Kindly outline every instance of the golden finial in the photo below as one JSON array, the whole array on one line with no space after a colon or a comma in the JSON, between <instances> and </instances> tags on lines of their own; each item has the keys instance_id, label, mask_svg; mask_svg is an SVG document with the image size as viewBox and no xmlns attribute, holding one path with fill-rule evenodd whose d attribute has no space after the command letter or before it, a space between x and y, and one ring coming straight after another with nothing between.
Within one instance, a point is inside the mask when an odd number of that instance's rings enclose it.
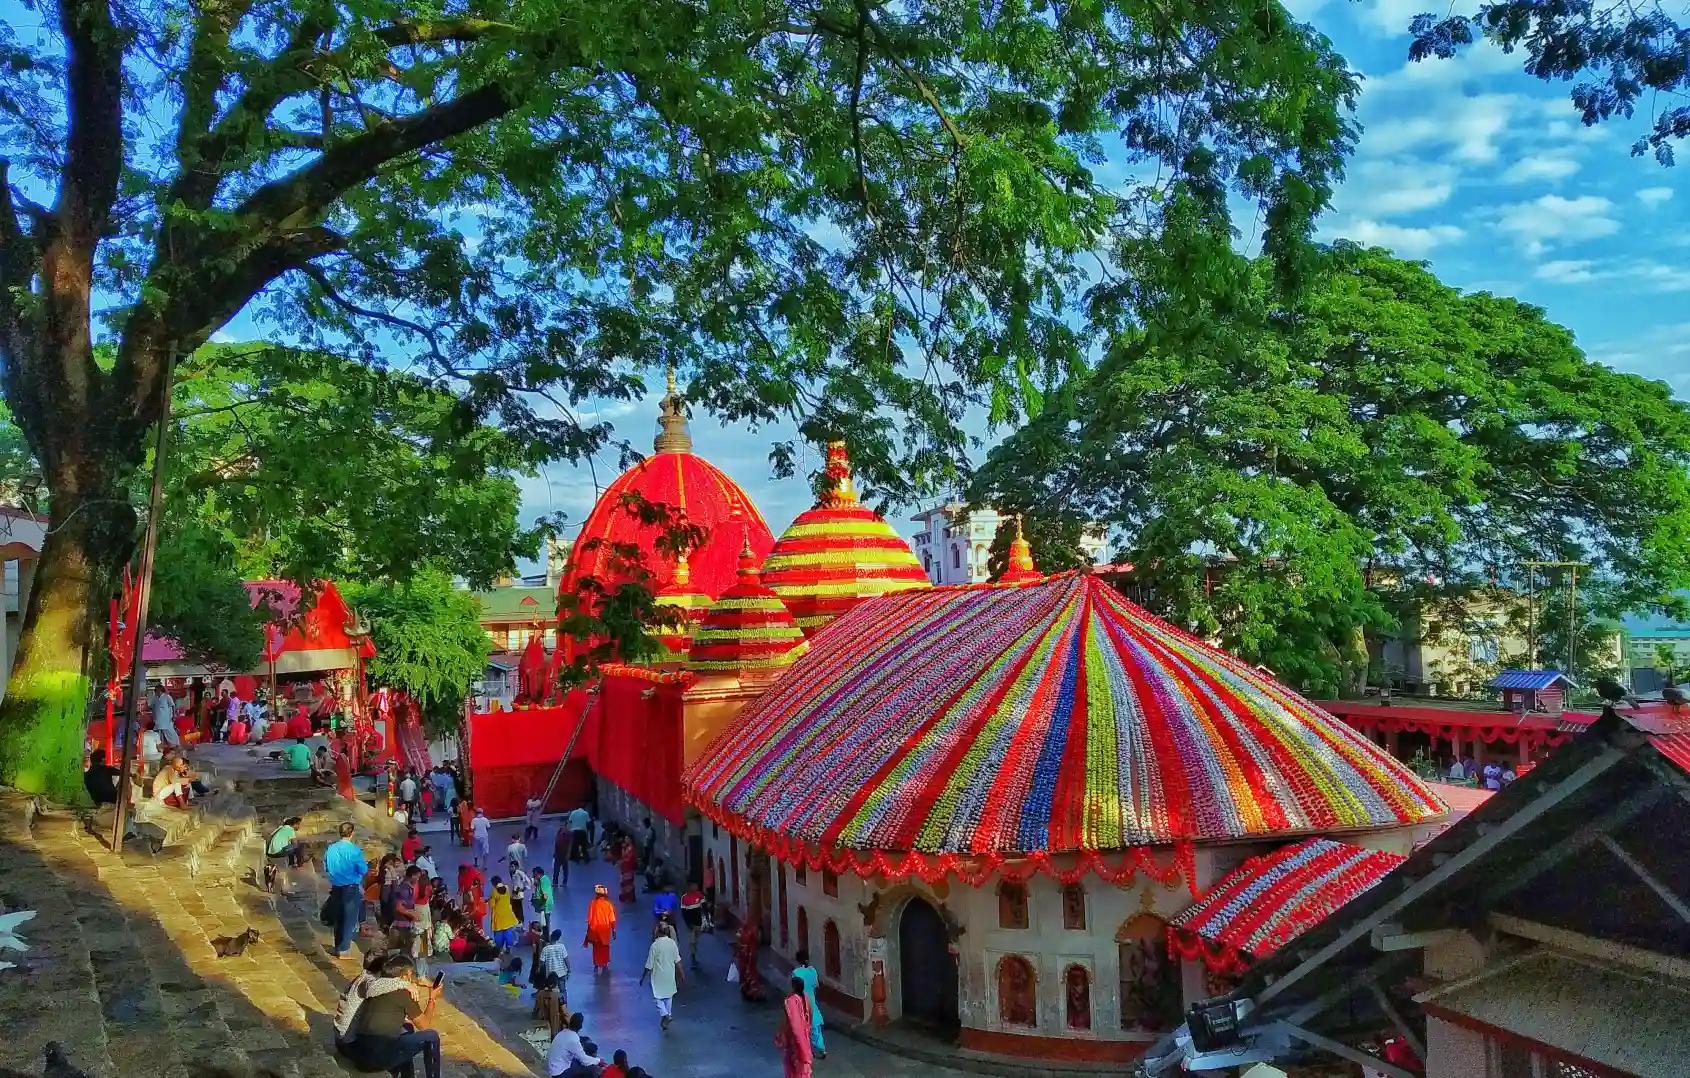
<instances>
[{"instance_id":1,"label":"golden finial","mask_svg":"<svg viewBox=\"0 0 1690 1078\"><path fill-rule=\"evenodd\" d=\"M1029 543L1024 536L1021 514L1015 514L1015 535L1009 547L1005 570L999 578L999 582L1013 582L1039 579L1040 575L1036 568Z\"/></svg>"},{"instance_id":2,"label":"golden finial","mask_svg":"<svg viewBox=\"0 0 1690 1078\"><path fill-rule=\"evenodd\" d=\"M654 450L658 453L691 453L693 446L685 415L683 401L676 383L674 368L671 364L667 369L666 384L667 391L660 405L659 432L654 441Z\"/></svg>"},{"instance_id":3,"label":"golden finial","mask_svg":"<svg viewBox=\"0 0 1690 1078\"><path fill-rule=\"evenodd\" d=\"M742 528L742 548L740 552L738 566L738 575L743 579L757 576L757 559L749 540L749 526L745 524Z\"/></svg>"},{"instance_id":4,"label":"golden finial","mask_svg":"<svg viewBox=\"0 0 1690 1078\"><path fill-rule=\"evenodd\" d=\"M684 588L690 584L689 555L683 552L677 560L672 579L673 587Z\"/></svg>"}]
</instances>

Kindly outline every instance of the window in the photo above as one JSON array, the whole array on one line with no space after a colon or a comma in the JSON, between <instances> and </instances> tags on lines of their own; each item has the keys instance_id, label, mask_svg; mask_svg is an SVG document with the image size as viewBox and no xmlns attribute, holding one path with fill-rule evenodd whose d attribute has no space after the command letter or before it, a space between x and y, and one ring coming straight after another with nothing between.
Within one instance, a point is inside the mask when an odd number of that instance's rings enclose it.
<instances>
[{"instance_id":1,"label":"window","mask_svg":"<svg viewBox=\"0 0 1690 1078\"><path fill-rule=\"evenodd\" d=\"M841 977L840 934L835 922L831 918L824 923L823 934L823 974L831 980L838 981Z\"/></svg>"},{"instance_id":2,"label":"window","mask_svg":"<svg viewBox=\"0 0 1690 1078\"><path fill-rule=\"evenodd\" d=\"M797 886L807 886L807 867L801 862L795 864L794 869L794 879Z\"/></svg>"},{"instance_id":3,"label":"window","mask_svg":"<svg viewBox=\"0 0 1690 1078\"><path fill-rule=\"evenodd\" d=\"M1064 975L1065 1025L1072 1030L1090 1030L1092 1026L1090 995L1090 979L1087 970L1079 965L1070 965Z\"/></svg>"},{"instance_id":4,"label":"window","mask_svg":"<svg viewBox=\"0 0 1690 1078\"><path fill-rule=\"evenodd\" d=\"M953 568L961 568L961 549L959 545L952 545L952 558Z\"/></svg>"},{"instance_id":5,"label":"window","mask_svg":"<svg viewBox=\"0 0 1690 1078\"><path fill-rule=\"evenodd\" d=\"M1084 889L1079 883L1065 885L1062 890L1062 900L1064 928L1070 930L1086 930L1086 906Z\"/></svg>"},{"instance_id":6,"label":"window","mask_svg":"<svg viewBox=\"0 0 1690 1078\"><path fill-rule=\"evenodd\" d=\"M822 873L822 890L825 896L838 897L838 876L834 872L824 869Z\"/></svg>"},{"instance_id":7,"label":"window","mask_svg":"<svg viewBox=\"0 0 1690 1078\"><path fill-rule=\"evenodd\" d=\"M808 918L806 909L801 904L796 911L796 937L794 941L795 950L809 951L809 945Z\"/></svg>"},{"instance_id":8,"label":"window","mask_svg":"<svg viewBox=\"0 0 1690 1078\"><path fill-rule=\"evenodd\" d=\"M1169 957L1166 941L1167 923L1150 914L1139 914L1125 922L1116 934L1120 972L1121 1023L1124 1029L1155 1032L1170 1028L1178 1019L1180 1012L1180 995L1177 966Z\"/></svg>"},{"instance_id":9,"label":"window","mask_svg":"<svg viewBox=\"0 0 1690 1078\"><path fill-rule=\"evenodd\" d=\"M1029 927L1027 890L1025 884L1008 881L1000 883L998 892L1000 928L1017 929L1025 929Z\"/></svg>"},{"instance_id":10,"label":"window","mask_svg":"<svg viewBox=\"0 0 1690 1078\"><path fill-rule=\"evenodd\" d=\"M1033 967L1024 957L1008 956L999 961L996 973L1000 1019L1004 1024L1031 1027L1036 1026L1036 981Z\"/></svg>"}]
</instances>

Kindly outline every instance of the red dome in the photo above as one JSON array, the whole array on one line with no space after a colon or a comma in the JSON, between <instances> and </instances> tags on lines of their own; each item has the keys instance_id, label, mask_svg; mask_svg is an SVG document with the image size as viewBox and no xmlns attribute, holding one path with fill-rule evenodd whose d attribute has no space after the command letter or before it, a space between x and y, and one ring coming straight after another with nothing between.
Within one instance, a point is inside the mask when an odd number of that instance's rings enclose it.
<instances>
[{"instance_id":1,"label":"red dome","mask_svg":"<svg viewBox=\"0 0 1690 1078\"><path fill-rule=\"evenodd\" d=\"M673 559L655 550L662 528L639 519L638 502L665 506L683 513L687 522L705 528L709 537L689 555L691 593L717 597L737 581L739 553L745 541L760 559L773 548L773 537L766 523L746 492L718 468L692 452L679 399L672 385L666 398L654 455L628 469L605 489L580 529L559 584L559 599L577 595L589 579L608 592L639 575L639 568L650 574L649 586L655 593L674 580ZM620 547L634 547L639 553L638 569L618 552Z\"/></svg>"},{"instance_id":2,"label":"red dome","mask_svg":"<svg viewBox=\"0 0 1690 1078\"><path fill-rule=\"evenodd\" d=\"M865 599L930 584L908 544L878 514L859 504L844 443L829 443L826 469L831 488L813 508L799 515L776 542L763 567L762 581L783 600L807 637Z\"/></svg>"}]
</instances>

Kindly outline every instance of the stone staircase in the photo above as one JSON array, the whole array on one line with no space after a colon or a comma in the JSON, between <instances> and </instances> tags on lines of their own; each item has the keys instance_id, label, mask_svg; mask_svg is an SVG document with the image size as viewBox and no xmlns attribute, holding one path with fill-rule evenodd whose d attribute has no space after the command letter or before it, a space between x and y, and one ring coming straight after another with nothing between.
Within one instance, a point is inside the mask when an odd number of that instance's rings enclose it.
<instances>
[{"instance_id":1,"label":"stone staircase","mask_svg":"<svg viewBox=\"0 0 1690 1078\"><path fill-rule=\"evenodd\" d=\"M309 866L292 874L293 899L262 891L263 838L286 816L299 815L307 842L327 842L350 815L371 853L379 857L393 837L390 820L297 777L225 779L232 787L212 800L180 843L153 854L133 841L116 857L70 811L51 811L26 834L20 796L0 790L0 900L10 909L37 909L38 915L20 931L31 947L24 956L0 952L20 967L0 972L0 1066L39 1074L44 1041L59 1040L75 1064L96 1078L336 1078L347 1073L332 1053L332 1015L337 998L358 965L328 955L329 933L316 920L327 883ZM478 1026L448 999L438 1018L451 1078L531 1074L527 1060ZM211 941L251 928L261 937L239 957L218 959Z\"/></svg>"}]
</instances>

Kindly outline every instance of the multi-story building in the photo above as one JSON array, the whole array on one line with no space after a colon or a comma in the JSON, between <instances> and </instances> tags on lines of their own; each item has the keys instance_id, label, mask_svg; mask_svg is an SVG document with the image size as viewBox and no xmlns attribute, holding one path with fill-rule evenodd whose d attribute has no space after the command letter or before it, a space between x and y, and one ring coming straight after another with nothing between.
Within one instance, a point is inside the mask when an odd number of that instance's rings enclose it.
<instances>
[{"instance_id":1,"label":"multi-story building","mask_svg":"<svg viewBox=\"0 0 1690 1078\"><path fill-rule=\"evenodd\" d=\"M912 539L912 546L930 580L936 584L965 584L986 582L991 578L988 566L990 548L998 529L1006 518L990 506L970 511L962 502L950 501L926 510L911 518L920 527ZM1100 532L1089 532L1081 540L1094 562L1101 560L1106 542Z\"/></svg>"}]
</instances>

